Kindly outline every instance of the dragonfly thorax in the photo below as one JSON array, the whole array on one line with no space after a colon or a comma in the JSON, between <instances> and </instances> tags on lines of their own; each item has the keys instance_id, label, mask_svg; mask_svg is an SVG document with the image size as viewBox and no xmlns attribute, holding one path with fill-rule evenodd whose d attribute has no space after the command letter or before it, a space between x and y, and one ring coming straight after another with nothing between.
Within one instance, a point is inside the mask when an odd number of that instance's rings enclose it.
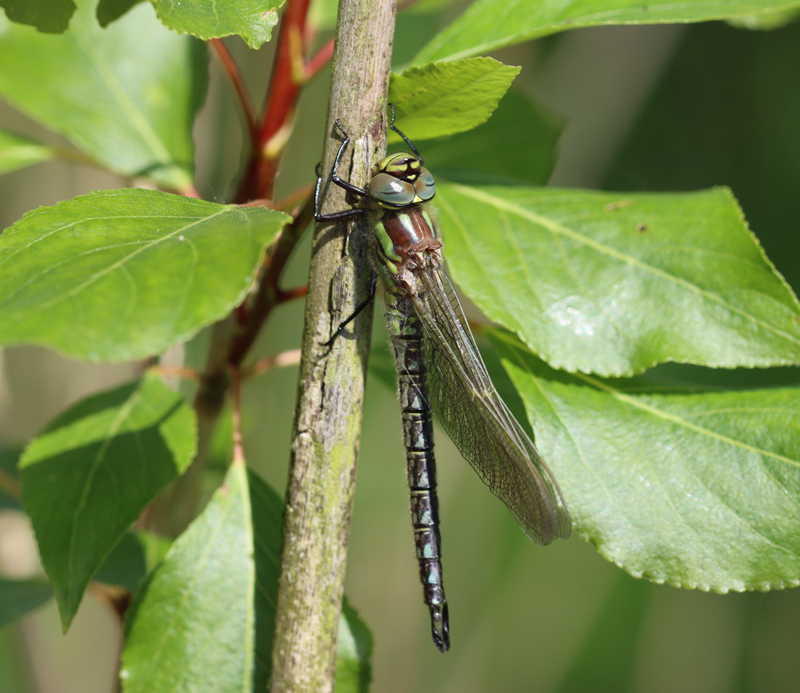
<instances>
[{"instance_id":1,"label":"dragonfly thorax","mask_svg":"<svg viewBox=\"0 0 800 693\"><path fill-rule=\"evenodd\" d=\"M367 193L370 199L381 207L389 209L399 209L403 207L431 200L435 193L435 180L428 170L424 168L420 157L406 153L395 153L384 158L373 168L373 175L367 187Z\"/></svg>"},{"instance_id":2,"label":"dragonfly thorax","mask_svg":"<svg viewBox=\"0 0 800 693\"><path fill-rule=\"evenodd\" d=\"M380 264L388 274L385 278L393 282L398 282L412 269L438 264L441 260L442 241L437 237L435 224L427 210L421 205L414 205L402 209L386 211L376 223L374 229L378 244Z\"/></svg>"}]
</instances>

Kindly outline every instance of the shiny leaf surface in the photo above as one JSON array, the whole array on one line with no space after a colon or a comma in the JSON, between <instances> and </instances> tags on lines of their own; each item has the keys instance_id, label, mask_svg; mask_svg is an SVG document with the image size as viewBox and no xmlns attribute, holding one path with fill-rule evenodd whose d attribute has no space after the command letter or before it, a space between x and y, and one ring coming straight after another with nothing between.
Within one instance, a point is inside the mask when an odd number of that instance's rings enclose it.
<instances>
[{"instance_id":1,"label":"shiny leaf surface","mask_svg":"<svg viewBox=\"0 0 800 693\"><path fill-rule=\"evenodd\" d=\"M265 247L288 219L287 215L266 209L220 205L155 191L137 189L102 191L30 212L0 236L0 344L27 342L45 344L75 357L93 361L139 358L158 353L192 336L202 327L225 315L240 302L252 282Z\"/></svg>"},{"instance_id":2,"label":"shiny leaf surface","mask_svg":"<svg viewBox=\"0 0 800 693\"><path fill-rule=\"evenodd\" d=\"M520 70L518 67L508 66L490 58L474 58L450 63L435 63L408 69L400 75L391 74L388 100L395 106L397 126L411 139L429 139L466 131L486 122ZM389 130L389 142L393 144L402 143L401 137Z\"/></svg>"},{"instance_id":3,"label":"shiny leaf surface","mask_svg":"<svg viewBox=\"0 0 800 693\"><path fill-rule=\"evenodd\" d=\"M800 305L747 227L737 204L726 189L676 194L636 194L507 187L477 188L439 183L435 201L445 242L445 253L454 280L490 318L515 332L553 367L609 375L630 375L667 360L717 367L762 367L793 364L800 361Z\"/></svg>"},{"instance_id":4,"label":"shiny leaf surface","mask_svg":"<svg viewBox=\"0 0 800 693\"><path fill-rule=\"evenodd\" d=\"M178 0L152 0L159 18L167 27L178 33L188 34L204 40L234 35L239 35L251 49L257 49L271 37L271 32L278 19L278 10L283 4L284 0L193 0L189 2Z\"/></svg>"},{"instance_id":5,"label":"shiny leaf surface","mask_svg":"<svg viewBox=\"0 0 800 693\"><path fill-rule=\"evenodd\" d=\"M491 339L527 408L540 451L552 468L572 513L576 532L596 545L601 554L635 576L682 587L718 591L779 589L800 584L800 395L796 388L718 392L668 393L648 391L641 381L607 381L583 375L571 376L551 370L510 334L491 330Z\"/></svg>"},{"instance_id":6,"label":"shiny leaf surface","mask_svg":"<svg viewBox=\"0 0 800 693\"><path fill-rule=\"evenodd\" d=\"M426 45L414 59L412 64L419 65L433 61L448 61L460 59L562 31L591 26L629 24L684 23L744 17L757 18L763 15L773 19L777 12L787 12L800 6L800 2L773 0L711 0L704 2L667 2L656 4L644 4L638 0L527 0L510 4L505 0L476 0L464 13Z\"/></svg>"},{"instance_id":7,"label":"shiny leaf surface","mask_svg":"<svg viewBox=\"0 0 800 693\"><path fill-rule=\"evenodd\" d=\"M127 615L126 640L121 676L125 693L204 693L238 693L265 690L269 677L280 556L282 500L266 483L239 463L231 465L224 483L186 532L179 537ZM343 687L335 686L341 693L363 690L346 683L361 680L369 667L369 641L360 624L354 624L345 610L339 670L345 672ZM360 671L352 666L356 656L366 656Z\"/></svg>"}]
</instances>

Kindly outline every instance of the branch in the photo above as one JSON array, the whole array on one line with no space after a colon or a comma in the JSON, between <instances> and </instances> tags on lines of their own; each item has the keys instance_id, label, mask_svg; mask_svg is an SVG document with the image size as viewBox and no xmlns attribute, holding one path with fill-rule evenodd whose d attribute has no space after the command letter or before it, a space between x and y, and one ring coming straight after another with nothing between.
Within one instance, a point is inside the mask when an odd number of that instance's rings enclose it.
<instances>
[{"instance_id":1,"label":"branch","mask_svg":"<svg viewBox=\"0 0 800 693\"><path fill-rule=\"evenodd\" d=\"M228 77L236 93L243 113L251 142L254 146L258 141L257 118L253 104L241 73L233 57L222 39L211 39L209 43Z\"/></svg>"},{"instance_id":2,"label":"branch","mask_svg":"<svg viewBox=\"0 0 800 693\"><path fill-rule=\"evenodd\" d=\"M299 91L304 82L296 80L296 41L291 37L303 34L310 0L289 0L282 18L271 79L262 121L245 174L237 191L235 201L240 203L259 198L271 198L280 156L291 131L292 114Z\"/></svg>"},{"instance_id":3,"label":"branch","mask_svg":"<svg viewBox=\"0 0 800 693\"><path fill-rule=\"evenodd\" d=\"M16 479L0 467L0 490L4 491L6 494L17 500L21 500L21 485Z\"/></svg>"},{"instance_id":4,"label":"branch","mask_svg":"<svg viewBox=\"0 0 800 693\"><path fill-rule=\"evenodd\" d=\"M277 608L270 691L333 691L336 666L336 646L359 445L372 310L364 311L355 322L352 337L339 337L329 348L323 345L368 293L372 273L367 256L367 225L361 220L347 225L319 224L315 230L306 306L298 395L284 518L282 565ZM339 170L357 185L365 185L371 164L384 155L386 143L386 102L394 24L394 0L341 0L335 51L323 170L329 172L341 140L332 123L337 117L353 139ZM331 184L325 189L325 210L332 211L347 208L344 191Z\"/></svg>"}]
</instances>

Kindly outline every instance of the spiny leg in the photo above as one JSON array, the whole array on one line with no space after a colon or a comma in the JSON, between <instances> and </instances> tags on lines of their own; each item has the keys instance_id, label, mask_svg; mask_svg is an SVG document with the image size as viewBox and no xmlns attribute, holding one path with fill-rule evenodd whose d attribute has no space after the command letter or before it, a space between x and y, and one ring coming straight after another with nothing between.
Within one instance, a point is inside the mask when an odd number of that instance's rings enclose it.
<instances>
[{"instance_id":1,"label":"spiny leg","mask_svg":"<svg viewBox=\"0 0 800 693\"><path fill-rule=\"evenodd\" d=\"M406 135L394 125L395 119L395 109L393 103L388 104L392 114L389 128L399 134L419 160L421 165L424 164L424 160L414 145Z\"/></svg>"}]
</instances>

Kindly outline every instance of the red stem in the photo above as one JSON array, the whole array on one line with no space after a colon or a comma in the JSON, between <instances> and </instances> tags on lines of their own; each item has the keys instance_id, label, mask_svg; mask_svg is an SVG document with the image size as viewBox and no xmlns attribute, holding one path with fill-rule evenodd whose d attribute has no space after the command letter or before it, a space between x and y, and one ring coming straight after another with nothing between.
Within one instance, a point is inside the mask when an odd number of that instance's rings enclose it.
<instances>
[{"instance_id":1,"label":"red stem","mask_svg":"<svg viewBox=\"0 0 800 693\"><path fill-rule=\"evenodd\" d=\"M202 377L201 372L197 369L185 367L161 365L156 365L150 368L164 377L176 377L189 380L200 381Z\"/></svg>"},{"instance_id":2,"label":"red stem","mask_svg":"<svg viewBox=\"0 0 800 693\"><path fill-rule=\"evenodd\" d=\"M243 372L243 378L256 376L274 368L280 368L291 365L295 365L300 363L301 353L301 349L293 349L282 352L278 354L261 358L254 364Z\"/></svg>"},{"instance_id":3,"label":"red stem","mask_svg":"<svg viewBox=\"0 0 800 693\"><path fill-rule=\"evenodd\" d=\"M308 292L308 286L304 285L296 288L284 291L285 290L279 290L276 300L278 304L307 296Z\"/></svg>"},{"instance_id":4,"label":"red stem","mask_svg":"<svg viewBox=\"0 0 800 693\"><path fill-rule=\"evenodd\" d=\"M243 441L241 419L241 373L238 366L233 365L230 367L231 377L232 399L232 417L233 439L233 463L244 462L244 456Z\"/></svg>"},{"instance_id":5,"label":"red stem","mask_svg":"<svg viewBox=\"0 0 800 693\"><path fill-rule=\"evenodd\" d=\"M284 228L275 244L271 247L265 260L264 271L257 293L250 304L243 323L241 323L233 340L227 358L229 364L239 366L242 362L256 338L262 325L272 310L278 303L278 299L281 293L278 283L284 267L303 230L313 218L313 200L308 200L293 222Z\"/></svg>"},{"instance_id":6,"label":"red stem","mask_svg":"<svg viewBox=\"0 0 800 693\"><path fill-rule=\"evenodd\" d=\"M254 146L258 139L257 118L255 109L237 64L222 39L211 39L210 44L229 79L237 95L244 116L251 141Z\"/></svg>"},{"instance_id":7,"label":"red stem","mask_svg":"<svg viewBox=\"0 0 800 693\"><path fill-rule=\"evenodd\" d=\"M304 69L304 75L306 80L310 80L326 64L333 58L335 40L332 37L326 44L322 46L316 54L306 62Z\"/></svg>"},{"instance_id":8,"label":"red stem","mask_svg":"<svg viewBox=\"0 0 800 693\"><path fill-rule=\"evenodd\" d=\"M259 198L271 198L278 164L287 137L286 133L300 88L304 83L304 75L296 73L298 60L302 62L302 41L306 34L306 17L311 0L288 0L277 42L276 56L262 120L254 148L235 200L240 203Z\"/></svg>"}]
</instances>

